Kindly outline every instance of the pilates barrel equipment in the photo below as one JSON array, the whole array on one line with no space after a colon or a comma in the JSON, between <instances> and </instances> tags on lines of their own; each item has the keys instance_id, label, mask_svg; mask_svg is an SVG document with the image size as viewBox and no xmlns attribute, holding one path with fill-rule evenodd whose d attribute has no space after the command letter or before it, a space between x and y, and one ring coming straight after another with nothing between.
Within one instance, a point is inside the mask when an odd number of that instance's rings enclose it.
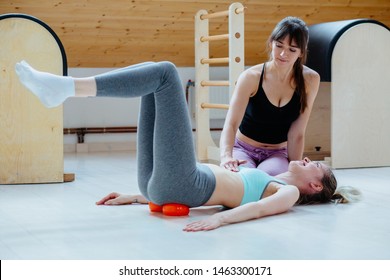
<instances>
[{"instance_id":1,"label":"pilates barrel equipment","mask_svg":"<svg viewBox=\"0 0 390 280\"><path fill-rule=\"evenodd\" d=\"M320 74L322 82L330 82L330 99L331 154L330 163L333 168L346 168L369 167L390 166L390 73L389 69L390 61L390 29L380 22L369 19L348 20L323 23L309 26L309 39L307 66L315 70Z\"/></svg>"},{"instance_id":2,"label":"pilates barrel equipment","mask_svg":"<svg viewBox=\"0 0 390 280\"><path fill-rule=\"evenodd\" d=\"M22 14L5 14L0 16L0 38L2 39L0 57L0 125L1 129L0 138L0 184L54 183L68 181L69 176L64 174L63 151L63 111L61 106L51 109L45 108L35 96L29 93L27 89L20 83L14 69L17 62L25 60L38 70L49 72L60 75L67 75L67 63L64 49L59 39L51 28L37 18Z\"/></svg>"},{"instance_id":3,"label":"pilates barrel equipment","mask_svg":"<svg viewBox=\"0 0 390 280\"><path fill-rule=\"evenodd\" d=\"M245 9L241 3L232 3L228 10L209 14L206 10L201 10L196 13L195 18L195 115L196 132L195 139L197 155L199 161L220 160L219 150L212 137L210 132L209 109L229 109L229 104L214 104L209 101L209 86L228 87L226 94L229 94L229 101L233 93L238 78L240 74L244 69L244 11ZM209 44L214 41L220 41L223 40L228 40L229 53L228 57L210 58L209 49ZM228 34L209 35L209 20L221 17L228 17ZM211 65L220 65L223 64L229 64L229 80L225 81L211 81L209 71Z\"/></svg>"}]
</instances>

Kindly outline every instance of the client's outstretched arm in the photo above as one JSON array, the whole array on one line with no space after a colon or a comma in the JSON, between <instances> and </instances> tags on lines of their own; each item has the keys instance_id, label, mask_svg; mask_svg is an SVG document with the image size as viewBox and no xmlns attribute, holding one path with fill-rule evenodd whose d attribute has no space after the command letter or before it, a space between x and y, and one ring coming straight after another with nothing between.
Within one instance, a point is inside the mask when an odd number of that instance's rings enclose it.
<instances>
[{"instance_id":1,"label":"client's outstretched arm","mask_svg":"<svg viewBox=\"0 0 390 280\"><path fill-rule=\"evenodd\" d=\"M205 231L212 230L225 225L256 219L267 216L279 214L287 211L295 204L299 197L299 190L294 186L290 185L286 185L278 189L278 190L272 195L255 202L248 203L232 209L215 214L205 219L188 224L183 230L188 232Z\"/></svg>"},{"instance_id":2,"label":"client's outstretched arm","mask_svg":"<svg viewBox=\"0 0 390 280\"><path fill-rule=\"evenodd\" d=\"M149 202L146 198L141 195L127 195L114 192L113 192L104 197L95 204L100 205L121 205L137 203L142 204L146 204Z\"/></svg>"}]
</instances>

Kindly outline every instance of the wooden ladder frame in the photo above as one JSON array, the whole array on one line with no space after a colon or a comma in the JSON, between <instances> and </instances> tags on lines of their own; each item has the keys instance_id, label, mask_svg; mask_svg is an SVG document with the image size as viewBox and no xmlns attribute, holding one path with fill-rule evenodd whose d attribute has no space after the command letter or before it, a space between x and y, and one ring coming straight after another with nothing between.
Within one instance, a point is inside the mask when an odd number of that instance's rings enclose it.
<instances>
[{"instance_id":1,"label":"wooden ladder frame","mask_svg":"<svg viewBox=\"0 0 390 280\"><path fill-rule=\"evenodd\" d=\"M196 13L195 20L195 112L195 125L196 131L195 140L197 157L199 161L207 161L211 160L220 161L219 149L212 138L210 130L210 118L209 109L229 109L229 104L214 104L209 102L209 86L222 86L229 87L229 102L234 91L239 76L244 69L244 6L240 3L236 2L231 4L228 10L209 14L206 10L201 10ZM229 40L229 57L213 58L209 58L209 42L222 40ZM215 64L225 64L226 62L229 66L229 81L211 81L209 73L210 65ZM229 30L229 34L209 35L209 19L228 17Z\"/></svg>"}]
</instances>

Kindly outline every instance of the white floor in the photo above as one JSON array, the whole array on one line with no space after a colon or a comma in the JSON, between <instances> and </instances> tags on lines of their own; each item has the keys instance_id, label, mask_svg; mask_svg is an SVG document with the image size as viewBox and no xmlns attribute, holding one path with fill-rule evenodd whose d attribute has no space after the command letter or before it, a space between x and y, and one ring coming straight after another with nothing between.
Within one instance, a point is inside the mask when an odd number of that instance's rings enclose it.
<instances>
[{"instance_id":1,"label":"white floor","mask_svg":"<svg viewBox=\"0 0 390 280\"><path fill-rule=\"evenodd\" d=\"M130 193L137 193L135 153L65 154L65 173L76 173L76 180L72 183L32 185L0 185L0 260L30 259L89 260L130 259L148 260L155 259L188 259L200 260L205 259L224 260L243 259L287 260L370 259L377 260L390 259L390 167L378 168L335 170L340 184L356 186L364 193L363 201L354 204L338 205L297 206L287 213L254 221L226 226L211 232L187 233L182 231L183 226L190 221L219 211L219 207L192 209L189 217L164 217L159 214L150 214L147 207L143 205L125 206L96 206L94 202L111 191Z\"/></svg>"}]
</instances>

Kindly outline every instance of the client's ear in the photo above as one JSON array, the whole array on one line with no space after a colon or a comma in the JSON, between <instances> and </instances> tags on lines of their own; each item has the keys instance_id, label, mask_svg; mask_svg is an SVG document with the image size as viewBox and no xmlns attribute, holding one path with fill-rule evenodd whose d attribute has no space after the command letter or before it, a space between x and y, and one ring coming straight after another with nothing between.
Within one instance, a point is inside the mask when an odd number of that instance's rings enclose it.
<instances>
[{"instance_id":1,"label":"client's ear","mask_svg":"<svg viewBox=\"0 0 390 280\"><path fill-rule=\"evenodd\" d=\"M324 187L320 184L312 182L309 183L311 189L313 189L315 193L321 192L323 188Z\"/></svg>"}]
</instances>

